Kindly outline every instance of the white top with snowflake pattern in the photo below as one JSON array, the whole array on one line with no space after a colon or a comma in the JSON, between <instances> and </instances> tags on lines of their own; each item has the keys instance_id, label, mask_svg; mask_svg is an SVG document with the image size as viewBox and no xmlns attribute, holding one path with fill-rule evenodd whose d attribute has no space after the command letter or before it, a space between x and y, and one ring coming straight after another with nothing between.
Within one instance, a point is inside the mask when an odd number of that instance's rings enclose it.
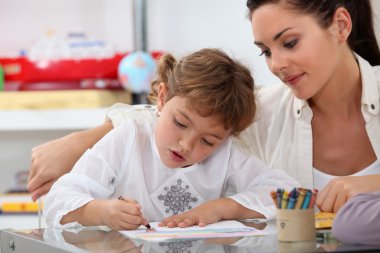
<instances>
[{"instance_id":1,"label":"white top with snowflake pattern","mask_svg":"<svg viewBox=\"0 0 380 253\"><path fill-rule=\"evenodd\" d=\"M165 217L186 211L206 201L228 196L244 206L261 213L268 218L273 218L275 214L275 208L269 193L277 188L284 188L289 190L299 184L282 170L268 170L260 160L241 151L232 142L229 138L211 155L204 161L185 168L168 168L161 162L155 142L154 133L155 121L144 118L130 119L125 120L111 131L91 149L87 150L76 164L71 172L63 176L55 183L46 197L44 204L44 215L49 226L62 227L60 221L64 215L84 205L94 199L109 199L116 198L121 195L137 200L142 207L143 216L151 221L160 221ZM62 226L66 227L81 226L76 222Z\"/></svg>"}]
</instances>

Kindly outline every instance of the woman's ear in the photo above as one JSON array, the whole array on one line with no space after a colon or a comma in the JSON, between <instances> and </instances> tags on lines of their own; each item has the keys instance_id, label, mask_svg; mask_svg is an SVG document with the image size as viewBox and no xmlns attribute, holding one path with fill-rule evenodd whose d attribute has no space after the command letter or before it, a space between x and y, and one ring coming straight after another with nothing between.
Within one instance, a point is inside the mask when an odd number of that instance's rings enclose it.
<instances>
[{"instance_id":1,"label":"woman's ear","mask_svg":"<svg viewBox=\"0 0 380 253\"><path fill-rule=\"evenodd\" d=\"M160 84L159 82L158 88L157 105L157 109L160 113L161 112L165 104L168 93L168 89L167 85L163 82L161 82Z\"/></svg>"},{"instance_id":2,"label":"woman's ear","mask_svg":"<svg viewBox=\"0 0 380 253\"><path fill-rule=\"evenodd\" d=\"M351 32L352 28L352 23L350 15L346 8L342 7L339 7L335 12L333 19L332 27L336 34L339 41L340 42L346 42Z\"/></svg>"}]
</instances>

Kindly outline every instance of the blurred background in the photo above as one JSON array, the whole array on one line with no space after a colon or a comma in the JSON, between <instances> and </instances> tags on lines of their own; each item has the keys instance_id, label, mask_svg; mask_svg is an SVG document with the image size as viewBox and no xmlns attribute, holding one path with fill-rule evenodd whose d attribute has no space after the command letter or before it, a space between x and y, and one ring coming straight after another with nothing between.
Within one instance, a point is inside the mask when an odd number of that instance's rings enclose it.
<instances>
[{"instance_id":1,"label":"blurred background","mask_svg":"<svg viewBox=\"0 0 380 253\"><path fill-rule=\"evenodd\" d=\"M120 62L134 52L139 51L147 53L155 60L164 52L169 52L178 57L204 47L216 47L222 49L249 67L258 85L269 85L279 81L268 70L263 57L259 57L260 51L254 46L250 23L247 17L246 0L58 0L0 0L0 82L0 193L19 192L24 191L30 163L30 152L32 147L52 139L63 136L71 132L96 126L103 122L106 109L115 102L134 103L140 101L133 90L129 89L134 81L138 87L143 80L137 78L141 71L136 64L141 63L145 68L144 80L149 77L150 62L140 55L126 59L122 67ZM380 1L373 1L376 15L376 28L379 23Z\"/></svg>"}]
</instances>

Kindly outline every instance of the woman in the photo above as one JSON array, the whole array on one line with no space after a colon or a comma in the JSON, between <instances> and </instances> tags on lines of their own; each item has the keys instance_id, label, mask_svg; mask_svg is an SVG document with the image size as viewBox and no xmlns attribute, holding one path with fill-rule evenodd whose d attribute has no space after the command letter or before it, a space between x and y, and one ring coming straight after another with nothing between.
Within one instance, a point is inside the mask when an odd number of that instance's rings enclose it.
<instances>
[{"instance_id":1,"label":"woman","mask_svg":"<svg viewBox=\"0 0 380 253\"><path fill-rule=\"evenodd\" d=\"M260 92L261 112L256 123L239 140L260 157L268 166L285 169L307 187L315 186L320 192L317 201L318 207L324 211L335 212L350 198L360 192L371 192L380 188L380 164L378 159L380 152L379 79L378 68L370 65L380 65L380 55L373 28L371 6L369 1L341 1L337 0L321 1L290 0L286 1L249 0L247 4L249 11L255 43L261 50L271 71L283 81L285 85L269 87ZM356 174L356 177L342 177Z\"/></svg>"},{"instance_id":2,"label":"woman","mask_svg":"<svg viewBox=\"0 0 380 253\"><path fill-rule=\"evenodd\" d=\"M316 204L322 211L335 212L349 199L358 193L380 191L380 149L379 80L378 67L372 67L380 64L380 54L374 33L370 1L308 0L248 0L247 4L255 43L260 48L270 70L284 82L280 85L267 86L258 90L259 110L257 120L248 130L244 131L236 142L248 151L258 156L271 168L282 168L301 182L304 187L320 189ZM111 128L111 124L107 123L98 128L78 133L43 145L33 149L29 189L33 194L34 199L49 189L53 181L62 174L70 170L77 158ZM116 123L114 118L127 117L137 114L129 110L121 112L114 108L110 117ZM54 150L62 150L62 146L66 147L75 146L76 154L70 154L71 158L67 159L65 154L57 154ZM63 159L66 163L65 168L56 166ZM66 152L74 153L71 148ZM148 116L150 111L144 111Z\"/></svg>"}]
</instances>

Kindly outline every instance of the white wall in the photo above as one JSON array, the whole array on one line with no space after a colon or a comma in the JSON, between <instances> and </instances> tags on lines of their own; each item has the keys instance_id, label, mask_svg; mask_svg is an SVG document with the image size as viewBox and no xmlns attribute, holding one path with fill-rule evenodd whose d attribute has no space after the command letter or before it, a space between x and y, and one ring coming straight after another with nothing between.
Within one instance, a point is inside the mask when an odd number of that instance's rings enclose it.
<instances>
[{"instance_id":1,"label":"white wall","mask_svg":"<svg viewBox=\"0 0 380 253\"><path fill-rule=\"evenodd\" d=\"M179 55L204 47L216 47L221 48L233 56L239 59L250 67L255 77L256 83L266 84L278 81L269 71L266 66L263 58L259 57L260 51L253 44L253 38L249 21L246 17L246 0L169 0L148 0L149 48L162 49L168 50Z\"/></svg>"}]
</instances>

